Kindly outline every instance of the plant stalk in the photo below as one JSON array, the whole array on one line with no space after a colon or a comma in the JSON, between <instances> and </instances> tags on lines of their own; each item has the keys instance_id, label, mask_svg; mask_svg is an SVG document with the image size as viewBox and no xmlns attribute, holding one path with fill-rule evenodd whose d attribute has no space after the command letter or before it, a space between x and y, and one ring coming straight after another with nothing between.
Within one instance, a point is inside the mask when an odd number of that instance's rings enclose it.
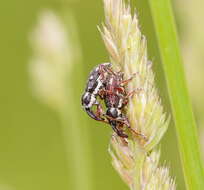
<instances>
[{"instance_id":1,"label":"plant stalk","mask_svg":"<svg viewBox=\"0 0 204 190\"><path fill-rule=\"evenodd\" d=\"M66 155L69 160L71 164L70 165L72 173L72 177L74 188L74 189L79 190L89 190L93 189L92 183L91 178L92 180L92 174L90 160L90 145L88 141L88 136L84 130L82 129L84 126L83 121L82 121L77 118L76 119L77 114L75 109L73 110L72 108L72 113L70 113L69 106L65 106L61 110L60 114L62 125L62 133L64 140L64 141L66 148ZM74 105L70 107L74 108Z\"/></svg>"},{"instance_id":2,"label":"plant stalk","mask_svg":"<svg viewBox=\"0 0 204 190\"><path fill-rule=\"evenodd\" d=\"M170 100L174 121L176 128L178 142L185 180L186 188L192 190L199 190L203 189L204 185L204 174L200 156L200 151L198 141L197 129L186 85L186 83L182 61L177 34L175 22L172 11L171 4L170 0L149 0L149 3L154 24L160 52L162 62L166 79Z\"/></svg>"}]
</instances>

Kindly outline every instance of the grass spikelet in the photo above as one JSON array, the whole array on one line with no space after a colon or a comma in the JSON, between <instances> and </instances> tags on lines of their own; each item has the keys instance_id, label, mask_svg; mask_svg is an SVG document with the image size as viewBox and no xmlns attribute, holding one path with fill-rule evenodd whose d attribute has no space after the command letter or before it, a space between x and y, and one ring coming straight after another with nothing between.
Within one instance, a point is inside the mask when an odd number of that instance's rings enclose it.
<instances>
[{"instance_id":1,"label":"grass spikelet","mask_svg":"<svg viewBox=\"0 0 204 190\"><path fill-rule=\"evenodd\" d=\"M66 23L64 17L60 16L52 11L43 11L40 16L38 23L31 36L31 43L33 50L33 55L29 68L33 86L33 90L36 96L44 103L45 103L58 113L62 123L62 135L64 138L66 157L69 168L73 189L80 190L92 190L92 180L91 158L90 154L86 154L86 151L91 153L88 134L83 129L87 125L77 118L79 114L75 104L75 98L70 87L73 83L71 75L76 66L80 61L81 56L80 45L78 44L77 31L75 28L75 23L71 14L66 15Z\"/></svg>"},{"instance_id":2,"label":"grass spikelet","mask_svg":"<svg viewBox=\"0 0 204 190\"><path fill-rule=\"evenodd\" d=\"M37 27L33 31L30 36L31 44L33 48L34 55L31 60L31 63L29 69L32 78L32 82L34 89L33 91L39 99L50 106L55 109L61 109L66 101L67 96L66 87L66 82L71 70L73 66L72 63L76 61L75 55L72 53L74 48L70 46L71 43L64 25L55 13L51 11L43 11L39 17L39 22Z\"/></svg>"},{"instance_id":3,"label":"grass spikelet","mask_svg":"<svg viewBox=\"0 0 204 190\"><path fill-rule=\"evenodd\" d=\"M163 111L163 107L154 83L154 74L152 70L152 62L148 60L147 53L147 45L145 37L141 33L138 24L137 14L131 15L131 9L129 4L125 4L123 0L104 0L105 22L100 30L103 39L110 56L110 59L115 68L124 72L124 78L128 79L135 75L132 81L128 83L127 90L129 92L136 91L135 95L129 98L129 102L127 108L126 113L131 125L131 128L141 134L136 137L134 134L130 134L128 140L127 144L117 136L113 135L111 139L109 151L113 159L113 165L131 190L146 189L152 189L171 190L175 189L175 183L169 176L169 169L165 167L159 167L158 164L160 155L157 146L167 129L169 123L169 119Z\"/></svg>"}]
</instances>

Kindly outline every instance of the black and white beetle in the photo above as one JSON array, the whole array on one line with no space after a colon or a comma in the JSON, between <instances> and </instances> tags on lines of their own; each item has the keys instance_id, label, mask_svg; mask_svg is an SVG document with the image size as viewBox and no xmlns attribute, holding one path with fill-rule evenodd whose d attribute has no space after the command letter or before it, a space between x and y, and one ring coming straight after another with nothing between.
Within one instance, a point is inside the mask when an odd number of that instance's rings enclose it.
<instances>
[{"instance_id":1,"label":"black and white beetle","mask_svg":"<svg viewBox=\"0 0 204 190\"><path fill-rule=\"evenodd\" d=\"M122 85L122 75L118 73L117 75L109 75L107 78L107 82L105 87L104 96L104 101L107 108L106 113L105 115L109 123L114 131L121 137L125 138L129 137L127 135L123 133L123 126L124 124L130 127L128 120L122 112L122 110L127 103L127 99L126 97L127 95L125 90L123 86Z\"/></svg>"},{"instance_id":2,"label":"black and white beetle","mask_svg":"<svg viewBox=\"0 0 204 190\"><path fill-rule=\"evenodd\" d=\"M118 136L125 138L129 137L123 132L125 124L132 131L138 135L142 135L136 132L131 128L128 120L124 113L124 108L128 102L128 98L135 93L135 91L127 94L124 86L130 81L131 81L133 77L127 80L123 80L123 72L114 72L111 68L111 63L103 63L94 68L91 72L88 79L86 88L85 92L82 97L82 104L85 110L90 117L98 121L102 121L111 125L111 126ZM97 97L104 101L106 108L108 109L104 112L100 103L98 102ZM93 108L94 105L98 106L95 114Z\"/></svg>"},{"instance_id":3,"label":"black and white beetle","mask_svg":"<svg viewBox=\"0 0 204 190\"><path fill-rule=\"evenodd\" d=\"M103 96L105 104L107 108L105 116L107 118L108 122L116 133L121 137L125 138L129 137L123 132L124 130L124 125L125 125L135 133L138 134L138 133L131 129L129 122L127 118L124 113L124 109L128 102L128 98L133 95L136 91L130 92L132 93L127 93L124 86L130 81L131 81L134 76L134 74L130 79L126 80L123 80L123 73L119 72L116 73L112 72L113 74L107 76L105 85L104 96Z\"/></svg>"},{"instance_id":4,"label":"black and white beetle","mask_svg":"<svg viewBox=\"0 0 204 190\"><path fill-rule=\"evenodd\" d=\"M94 119L98 121L104 121L105 119L101 117L100 113L102 112L102 108L100 104L97 99L98 96L100 96L99 90L104 89L104 82L106 81L106 77L109 69L111 66L111 64L109 63L104 63L95 67L91 72L88 79L86 86L85 93L83 94L81 99L82 105L89 116ZM95 114L92 109L95 104L97 106L97 110Z\"/></svg>"}]
</instances>

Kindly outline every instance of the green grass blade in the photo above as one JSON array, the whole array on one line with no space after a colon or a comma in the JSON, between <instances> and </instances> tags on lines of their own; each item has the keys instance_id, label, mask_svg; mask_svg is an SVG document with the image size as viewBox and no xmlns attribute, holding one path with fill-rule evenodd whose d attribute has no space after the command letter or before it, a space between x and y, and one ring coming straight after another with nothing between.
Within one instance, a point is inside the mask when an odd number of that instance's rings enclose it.
<instances>
[{"instance_id":1,"label":"green grass blade","mask_svg":"<svg viewBox=\"0 0 204 190\"><path fill-rule=\"evenodd\" d=\"M171 4L170 0L149 0L149 3L155 28L156 33L165 75L172 109L173 116L176 128L177 135L179 146L180 154L182 162L184 175L187 189L195 190L199 190L203 189L204 185L204 174L201 161L200 156L197 131L195 122L186 86L186 84L182 62L177 35L175 23L172 11Z\"/></svg>"}]
</instances>

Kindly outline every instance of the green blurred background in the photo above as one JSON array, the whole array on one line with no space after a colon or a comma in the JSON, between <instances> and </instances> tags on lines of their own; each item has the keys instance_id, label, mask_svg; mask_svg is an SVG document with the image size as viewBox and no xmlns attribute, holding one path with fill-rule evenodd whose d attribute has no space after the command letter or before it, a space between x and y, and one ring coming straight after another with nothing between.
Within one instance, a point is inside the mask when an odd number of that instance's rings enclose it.
<instances>
[{"instance_id":1,"label":"green blurred background","mask_svg":"<svg viewBox=\"0 0 204 190\"><path fill-rule=\"evenodd\" d=\"M28 72L28 63L32 54L32 50L29 44L28 38L29 34L35 26L37 22L39 12L45 9L51 9L55 11L59 14L68 12L72 12L75 18L81 47L83 56L82 64L74 66L75 70L79 70L78 77L72 77L73 84L77 84L74 88L70 86L70 90L74 91L76 95L73 100L78 113L87 124L85 129L89 135L92 152L87 151L86 154L91 154L92 159L91 163L93 170L93 176L92 181L94 185L93 189L102 190L113 190L111 189L123 190L128 189L119 177L112 167L107 149L111 133L111 129L103 126L92 120L85 114L81 108L80 101L80 96L83 91L87 75L92 67L97 64L103 62L108 61L108 56L96 26L100 24L103 20L103 9L102 0L83 0L14 0L12 1L0 1L0 57L1 61L0 80L1 84L0 103L1 107L0 112L0 190L58 190L73 189L71 164L66 156L66 144L64 143L60 119L55 111L40 102L32 95L31 90L30 80ZM167 94L165 86L151 17L147 1L141 0L131 1L132 5L137 8L142 32L146 35L148 42L149 59L153 60L157 84L160 89L160 93L167 110L169 110ZM173 124L171 124L167 133L162 141L162 163L166 162L170 166L171 175L175 177L178 189L185 189L181 169ZM195 40L190 41L193 34L188 32L192 26L188 27L188 23L190 16L190 8L183 9L184 0L180 0L174 4L175 12L182 44L188 40L188 47L194 47L195 51L200 48L199 57L202 53L201 47L194 44ZM199 122L204 105L197 106L200 100L194 101L196 116ZM197 73L187 73L189 82ZM183 49L184 61L188 50ZM199 84L200 81L196 80L194 84L200 89ZM189 63L188 68L195 68L195 61L194 65ZM189 7L194 5L193 0L190 0ZM74 147L72 146L69 151L70 155ZM72 110L71 105L68 109ZM194 88L191 92L195 92Z\"/></svg>"}]
</instances>

